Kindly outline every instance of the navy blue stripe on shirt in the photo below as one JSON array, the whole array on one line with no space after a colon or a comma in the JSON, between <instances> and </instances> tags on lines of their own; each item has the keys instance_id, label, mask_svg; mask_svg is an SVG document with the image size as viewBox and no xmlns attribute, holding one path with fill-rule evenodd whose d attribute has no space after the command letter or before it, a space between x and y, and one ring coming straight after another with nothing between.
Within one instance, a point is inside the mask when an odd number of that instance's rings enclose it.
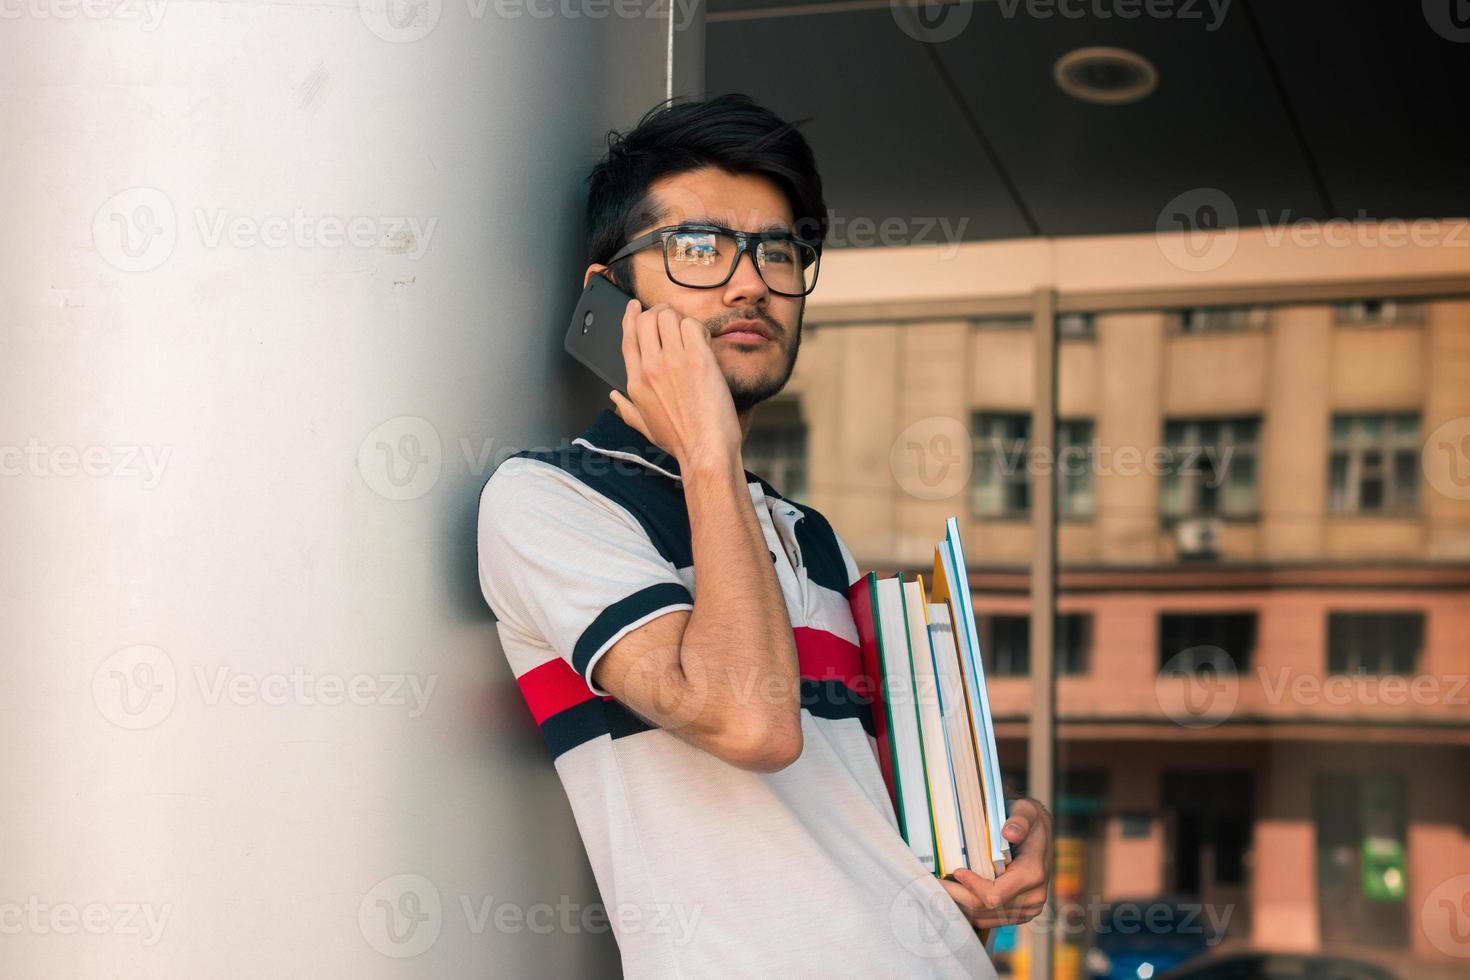
<instances>
[{"instance_id":1,"label":"navy blue stripe on shirt","mask_svg":"<svg viewBox=\"0 0 1470 980\"><path fill-rule=\"evenodd\" d=\"M553 760L573 748L604 735L616 739L657 729L614 699L594 698L565 709L545 719L540 726ZM813 716L831 720L854 719L860 722L867 734L873 735L871 702L853 692L841 682L834 680L820 681L801 679L801 706Z\"/></svg>"},{"instance_id":2,"label":"navy blue stripe on shirt","mask_svg":"<svg viewBox=\"0 0 1470 980\"><path fill-rule=\"evenodd\" d=\"M801 683L801 706L814 717L836 720L852 718L858 720L869 735L874 735L872 700L856 693L843 682L835 679L817 680L802 678Z\"/></svg>"},{"instance_id":3,"label":"navy blue stripe on shirt","mask_svg":"<svg viewBox=\"0 0 1470 980\"><path fill-rule=\"evenodd\" d=\"M579 674L591 684L591 678L586 676L589 659L623 628L665 607L680 604L693 604L692 596L686 587L679 583L665 582L646 587L606 607L583 632L574 645L572 663Z\"/></svg>"},{"instance_id":4,"label":"navy blue stripe on shirt","mask_svg":"<svg viewBox=\"0 0 1470 980\"><path fill-rule=\"evenodd\" d=\"M845 597L848 585L846 567L835 533L824 516L813 508L787 500L803 513L803 518L794 523L794 531L807 571L809 581L823 586Z\"/></svg>"}]
</instances>

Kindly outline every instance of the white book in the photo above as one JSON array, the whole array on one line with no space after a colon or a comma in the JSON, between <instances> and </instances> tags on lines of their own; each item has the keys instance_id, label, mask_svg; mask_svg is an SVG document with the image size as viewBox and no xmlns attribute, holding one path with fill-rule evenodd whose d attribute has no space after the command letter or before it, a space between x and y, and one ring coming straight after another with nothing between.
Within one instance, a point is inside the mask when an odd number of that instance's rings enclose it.
<instances>
[{"instance_id":1,"label":"white book","mask_svg":"<svg viewBox=\"0 0 1470 980\"><path fill-rule=\"evenodd\" d=\"M925 782L917 712L915 708L908 628L905 612L901 577L877 579L884 697L890 713L889 737L893 747L901 828L910 848L930 873L935 873L934 837Z\"/></svg>"},{"instance_id":2,"label":"white book","mask_svg":"<svg viewBox=\"0 0 1470 980\"><path fill-rule=\"evenodd\" d=\"M931 632L933 636L937 682L942 696L942 712L947 744L950 749L958 809L965 850L966 866L987 879L995 878L994 866L983 857L989 852L983 795L977 759L948 604L940 602L930 604Z\"/></svg>"},{"instance_id":3,"label":"white book","mask_svg":"<svg viewBox=\"0 0 1470 980\"><path fill-rule=\"evenodd\" d=\"M999 834L1006 818L998 759L985 675L963 553L960 544L957 520L951 516L946 523L947 531L945 540L939 543L953 602L956 608L955 637L971 710L971 718L984 791L990 856L998 875L1010 860L1009 843Z\"/></svg>"},{"instance_id":4,"label":"white book","mask_svg":"<svg viewBox=\"0 0 1470 980\"><path fill-rule=\"evenodd\" d=\"M931 814L933 818L938 874L945 875L957 867L966 867L959 813L942 716L941 694L936 681L932 643L929 631L927 602L922 581L904 581L903 586L909 625L913 673L924 766Z\"/></svg>"}]
</instances>

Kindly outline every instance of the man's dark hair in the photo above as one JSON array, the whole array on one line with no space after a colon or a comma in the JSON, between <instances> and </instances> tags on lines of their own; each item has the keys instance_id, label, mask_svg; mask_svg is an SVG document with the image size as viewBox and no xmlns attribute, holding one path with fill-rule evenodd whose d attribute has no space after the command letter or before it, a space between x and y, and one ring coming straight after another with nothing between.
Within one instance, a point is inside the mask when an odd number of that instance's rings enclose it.
<instances>
[{"instance_id":1,"label":"man's dark hair","mask_svg":"<svg viewBox=\"0 0 1470 980\"><path fill-rule=\"evenodd\" d=\"M604 263L641 228L660 220L649 197L650 185L664 177L713 165L733 174L763 176L776 184L787 198L794 220L793 232L805 239L821 244L828 230L828 216L814 154L794 123L787 122L741 93L700 100L677 97L660 103L646 113L632 130L607 133L607 152L590 173L586 217L588 261ZM633 288L630 256L610 267L614 278L630 292Z\"/></svg>"}]
</instances>

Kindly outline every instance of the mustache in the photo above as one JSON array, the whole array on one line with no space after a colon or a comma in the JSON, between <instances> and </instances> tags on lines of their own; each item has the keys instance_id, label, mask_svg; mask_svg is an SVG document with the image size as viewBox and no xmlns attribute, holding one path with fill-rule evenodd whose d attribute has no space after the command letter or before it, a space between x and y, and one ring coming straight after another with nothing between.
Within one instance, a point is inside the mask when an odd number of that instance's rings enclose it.
<instances>
[{"instance_id":1,"label":"mustache","mask_svg":"<svg viewBox=\"0 0 1470 980\"><path fill-rule=\"evenodd\" d=\"M750 311L737 311L706 321L707 328L712 334L722 329L729 323L742 320L756 320L764 324L771 332L774 339L780 339L788 332L787 328L764 311L754 310Z\"/></svg>"}]
</instances>

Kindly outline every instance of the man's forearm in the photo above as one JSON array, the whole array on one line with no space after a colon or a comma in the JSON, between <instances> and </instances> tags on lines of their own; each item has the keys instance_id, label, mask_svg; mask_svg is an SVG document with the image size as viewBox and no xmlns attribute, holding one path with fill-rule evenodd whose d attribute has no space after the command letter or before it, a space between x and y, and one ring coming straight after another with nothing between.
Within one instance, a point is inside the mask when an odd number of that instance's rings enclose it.
<instances>
[{"instance_id":1,"label":"man's forearm","mask_svg":"<svg viewBox=\"0 0 1470 980\"><path fill-rule=\"evenodd\" d=\"M770 753L774 758L800 752L799 674L793 633L781 587L746 484L740 457L681 469L691 530L696 586L695 604L681 641L680 660L689 695L701 701L694 725L720 732L756 755Z\"/></svg>"}]
</instances>

